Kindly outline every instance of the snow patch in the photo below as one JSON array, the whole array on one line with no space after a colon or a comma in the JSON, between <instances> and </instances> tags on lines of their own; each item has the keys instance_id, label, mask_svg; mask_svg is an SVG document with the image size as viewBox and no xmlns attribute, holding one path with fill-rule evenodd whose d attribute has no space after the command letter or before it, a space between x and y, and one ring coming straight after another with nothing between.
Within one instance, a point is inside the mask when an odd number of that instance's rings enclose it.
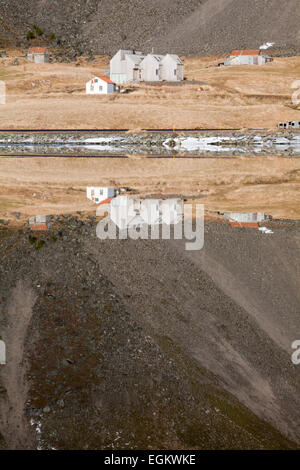
<instances>
[{"instance_id":1,"label":"snow patch","mask_svg":"<svg viewBox=\"0 0 300 470\"><path fill-rule=\"evenodd\" d=\"M262 50L266 50L273 46L274 46L275 43L271 42L266 42L266 43L260 46L261 51Z\"/></svg>"}]
</instances>

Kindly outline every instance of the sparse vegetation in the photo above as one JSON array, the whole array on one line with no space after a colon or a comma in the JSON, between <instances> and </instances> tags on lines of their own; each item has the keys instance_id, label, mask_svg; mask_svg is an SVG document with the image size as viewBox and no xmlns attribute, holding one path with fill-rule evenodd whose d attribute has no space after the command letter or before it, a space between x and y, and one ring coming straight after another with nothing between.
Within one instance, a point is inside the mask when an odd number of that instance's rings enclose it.
<instances>
[{"instance_id":1,"label":"sparse vegetation","mask_svg":"<svg viewBox=\"0 0 300 470\"><path fill-rule=\"evenodd\" d=\"M30 244L33 245L34 245L37 240L37 238L30 235L28 238Z\"/></svg>"},{"instance_id":2,"label":"sparse vegetation","mask_svg":"<svg viewBox=\"0 0 300 470\"><path fill-rule=\"evenodd\" d=\"M39 239L37 246L36 245L36 250L38 250L44 247L45 243L45 241L41 239L40 241Z\"/></svg>"},{"instance_id":3,"label":"sparse vegetation","mask_svg":"<svg viewBox=\"0 0 300 470\"><path fill-rule=\"evenodd\" d=\"M29 41L35 38L35 36L33 32L32 31L28 31L26 35L27 40Z\"/></svg>"},{"instance_id":4,"label":"sparse vegetation","mask_svg":"<svg viewBox=\"0 0 300 470\"><path fill-rule=\"evenodd\" d=\"M43 32L41 28L37 25L33 25L33 27L36 32L37 36L42 36L43 34Z\"/></svg>"}]
</instances>

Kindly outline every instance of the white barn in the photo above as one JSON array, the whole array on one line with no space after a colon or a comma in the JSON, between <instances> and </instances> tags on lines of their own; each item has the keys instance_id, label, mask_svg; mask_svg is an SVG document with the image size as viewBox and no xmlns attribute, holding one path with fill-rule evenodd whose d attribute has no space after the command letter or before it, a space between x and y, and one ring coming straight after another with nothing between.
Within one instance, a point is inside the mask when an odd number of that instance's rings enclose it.
<instances>
[{"instance_id":1,"label":"white barn","mask_svg":"<svg viewBox=\"0 0 300 470\"><path fill-rule=\"evenodd\" d=\"M268 59L263 55L261 50L236 50L231 52L230 57L224 61L224 65L228 66L231 65L231 66L236 65L264 65Z\"/></svg>"},{"instance_id":2,"label":"white barn","mask_svg":"<svg viewBox=\"0 0 300 470\"><path fill-rule=\"evenodd\" d=\"M87 198L94 202L98 204L101 203L105 201L109 202L111 199L115 197L115 189L111 187L88 187L86 188L87 194Z\"/></svg>"},{"instance_id":3,"label":"white barn","mask_svg":"<svg viewBox=\"0 0 300 470\"><path fill-rule=\"evenodd\" d=\"M28 50L27 57L28 60L37 63L48 63L49 61L50 55L48 49L45 47L33 47Z\"/></svg>"},{"instance_id":4,"label":"white barn","mask_svg":"<svg viewBox=\"0 0 300 470\"><path fill-rule=\"evenodd\" d=\"M93 78L86 83L86 94L111 94L115 92L115 83L110 80L109 78L101 76L98 76Z\"/></svg>"}]
</instances>

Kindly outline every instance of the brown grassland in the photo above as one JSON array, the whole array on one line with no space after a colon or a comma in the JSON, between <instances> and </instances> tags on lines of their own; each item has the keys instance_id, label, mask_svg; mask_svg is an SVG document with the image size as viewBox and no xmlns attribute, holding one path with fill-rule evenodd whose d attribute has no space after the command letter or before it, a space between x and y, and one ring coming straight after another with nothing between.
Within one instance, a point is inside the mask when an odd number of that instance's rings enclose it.
<instances>
[{"instance_id":1,"label":"brown grassland","mask_svg":"<svg viewBox=\"0 0 300 470\"><path fill-rule=\"evenodd\" d=\"M192 58L184 58L186 81L201 81L204 85L185 83L180 86L151 86L143 84L131 85L132 92L127 94L118 94L111 96L89 96L85 94L85 83L94 76L103 74L105 68L109 66L109 57L98 57L92 64L82 57L75 63L32 64L27 62L26 57L20 57L20 52L14 50L8 52L8 57L0 59L0 80L5 80L7 87L7 104L0 107L0 127L9 129L20 128L159 128L196 128L226 127L251 128L276 128L279 121L300 120L300 109L294 109L290 97L294 91L291 87L294 81L300 78L300 57L278 58L262 67L256 66L232 67L216 67L217 62L222 61L222 57ZM18 56L19 66L12 66L13 60Z\"/></svg>"},{"instance_id":2,"label":"brown grassland","mask_svg":"<svg viewBox=\"0 0 300 470\"><path fill-rule=\"evenodd\" d=\"M108 64L108 57L98 57L93 64L82 58L76 63L31 64L15 50L9 52L8 57L0 60L0 79L7 82L7 104L0 106L0 128L122 128L139 129L149 127L221 127L264 128L275 129L279 120L300 120L300 111L291 105L292 83L300 77L300 57L277 59L263 67L213 67L223 58L185 58L185 72L188 82L194 80L205 83L203 85L186 83L180 86L168 86L130 85L132 93L109 96L86 96L84 90L85 82L96 74L103 74ZM207 210L219 210L264 211L276 217L300 218L299 192L300 172L299 158L264 157L254 156L229 158L152 160L137 157L124 160L103 160L76 158L63 159L55 158L24 159L0 158L0 217L14 219L12 211L20 211L22 220L30 215L41 213L58 213L82 211L95 213L95 207L85 198L85 186L90 185L130 186L142 195L160 194L164 195L175 194L203 196L201 200ZM11 66L13 59L18 56L19 66Z\"/></svg>"}]
</instances>

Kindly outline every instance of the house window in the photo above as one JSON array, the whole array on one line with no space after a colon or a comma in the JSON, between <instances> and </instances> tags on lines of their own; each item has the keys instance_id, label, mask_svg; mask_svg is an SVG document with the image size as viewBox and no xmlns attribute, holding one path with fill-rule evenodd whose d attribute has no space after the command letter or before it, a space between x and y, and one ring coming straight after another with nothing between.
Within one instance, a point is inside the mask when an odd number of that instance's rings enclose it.
<instances>
[{"instance_id":1,"label":"house window","mask_svg":"<svg viewBox=\"0 0 300 470\"><path fill-rule=\"evenodd\" d=\"M174 74L176 77L177 74L177 70L175 68L174 70Z\"/></svg>"},{"instance_id":2,"label":"house window","mask_svg":"<svg viewBox=\"0 0 300 470\"><path fill-rule=\"evenodd\" d=\"M98 79L95 79L95 83L98 83Z\"/></svg>"},{"instance_id":3,"label":"house window","mask_svg":"<svg viewBox=\"0 0 300 470\"><path fill-rule=\"evenodd\" d=\"M158 76L158 69L156 69L156 76Z\"/></svg>"},{"instance_id":4,"label":"house window","mask_svg":"<svg viewBox=\"0 0 300 470\"><path fill-rule=\"evenodd\" d=\"M102 91L103 87L101 86L99 86L99 90Z\"/></svg>"}]
</instances>

